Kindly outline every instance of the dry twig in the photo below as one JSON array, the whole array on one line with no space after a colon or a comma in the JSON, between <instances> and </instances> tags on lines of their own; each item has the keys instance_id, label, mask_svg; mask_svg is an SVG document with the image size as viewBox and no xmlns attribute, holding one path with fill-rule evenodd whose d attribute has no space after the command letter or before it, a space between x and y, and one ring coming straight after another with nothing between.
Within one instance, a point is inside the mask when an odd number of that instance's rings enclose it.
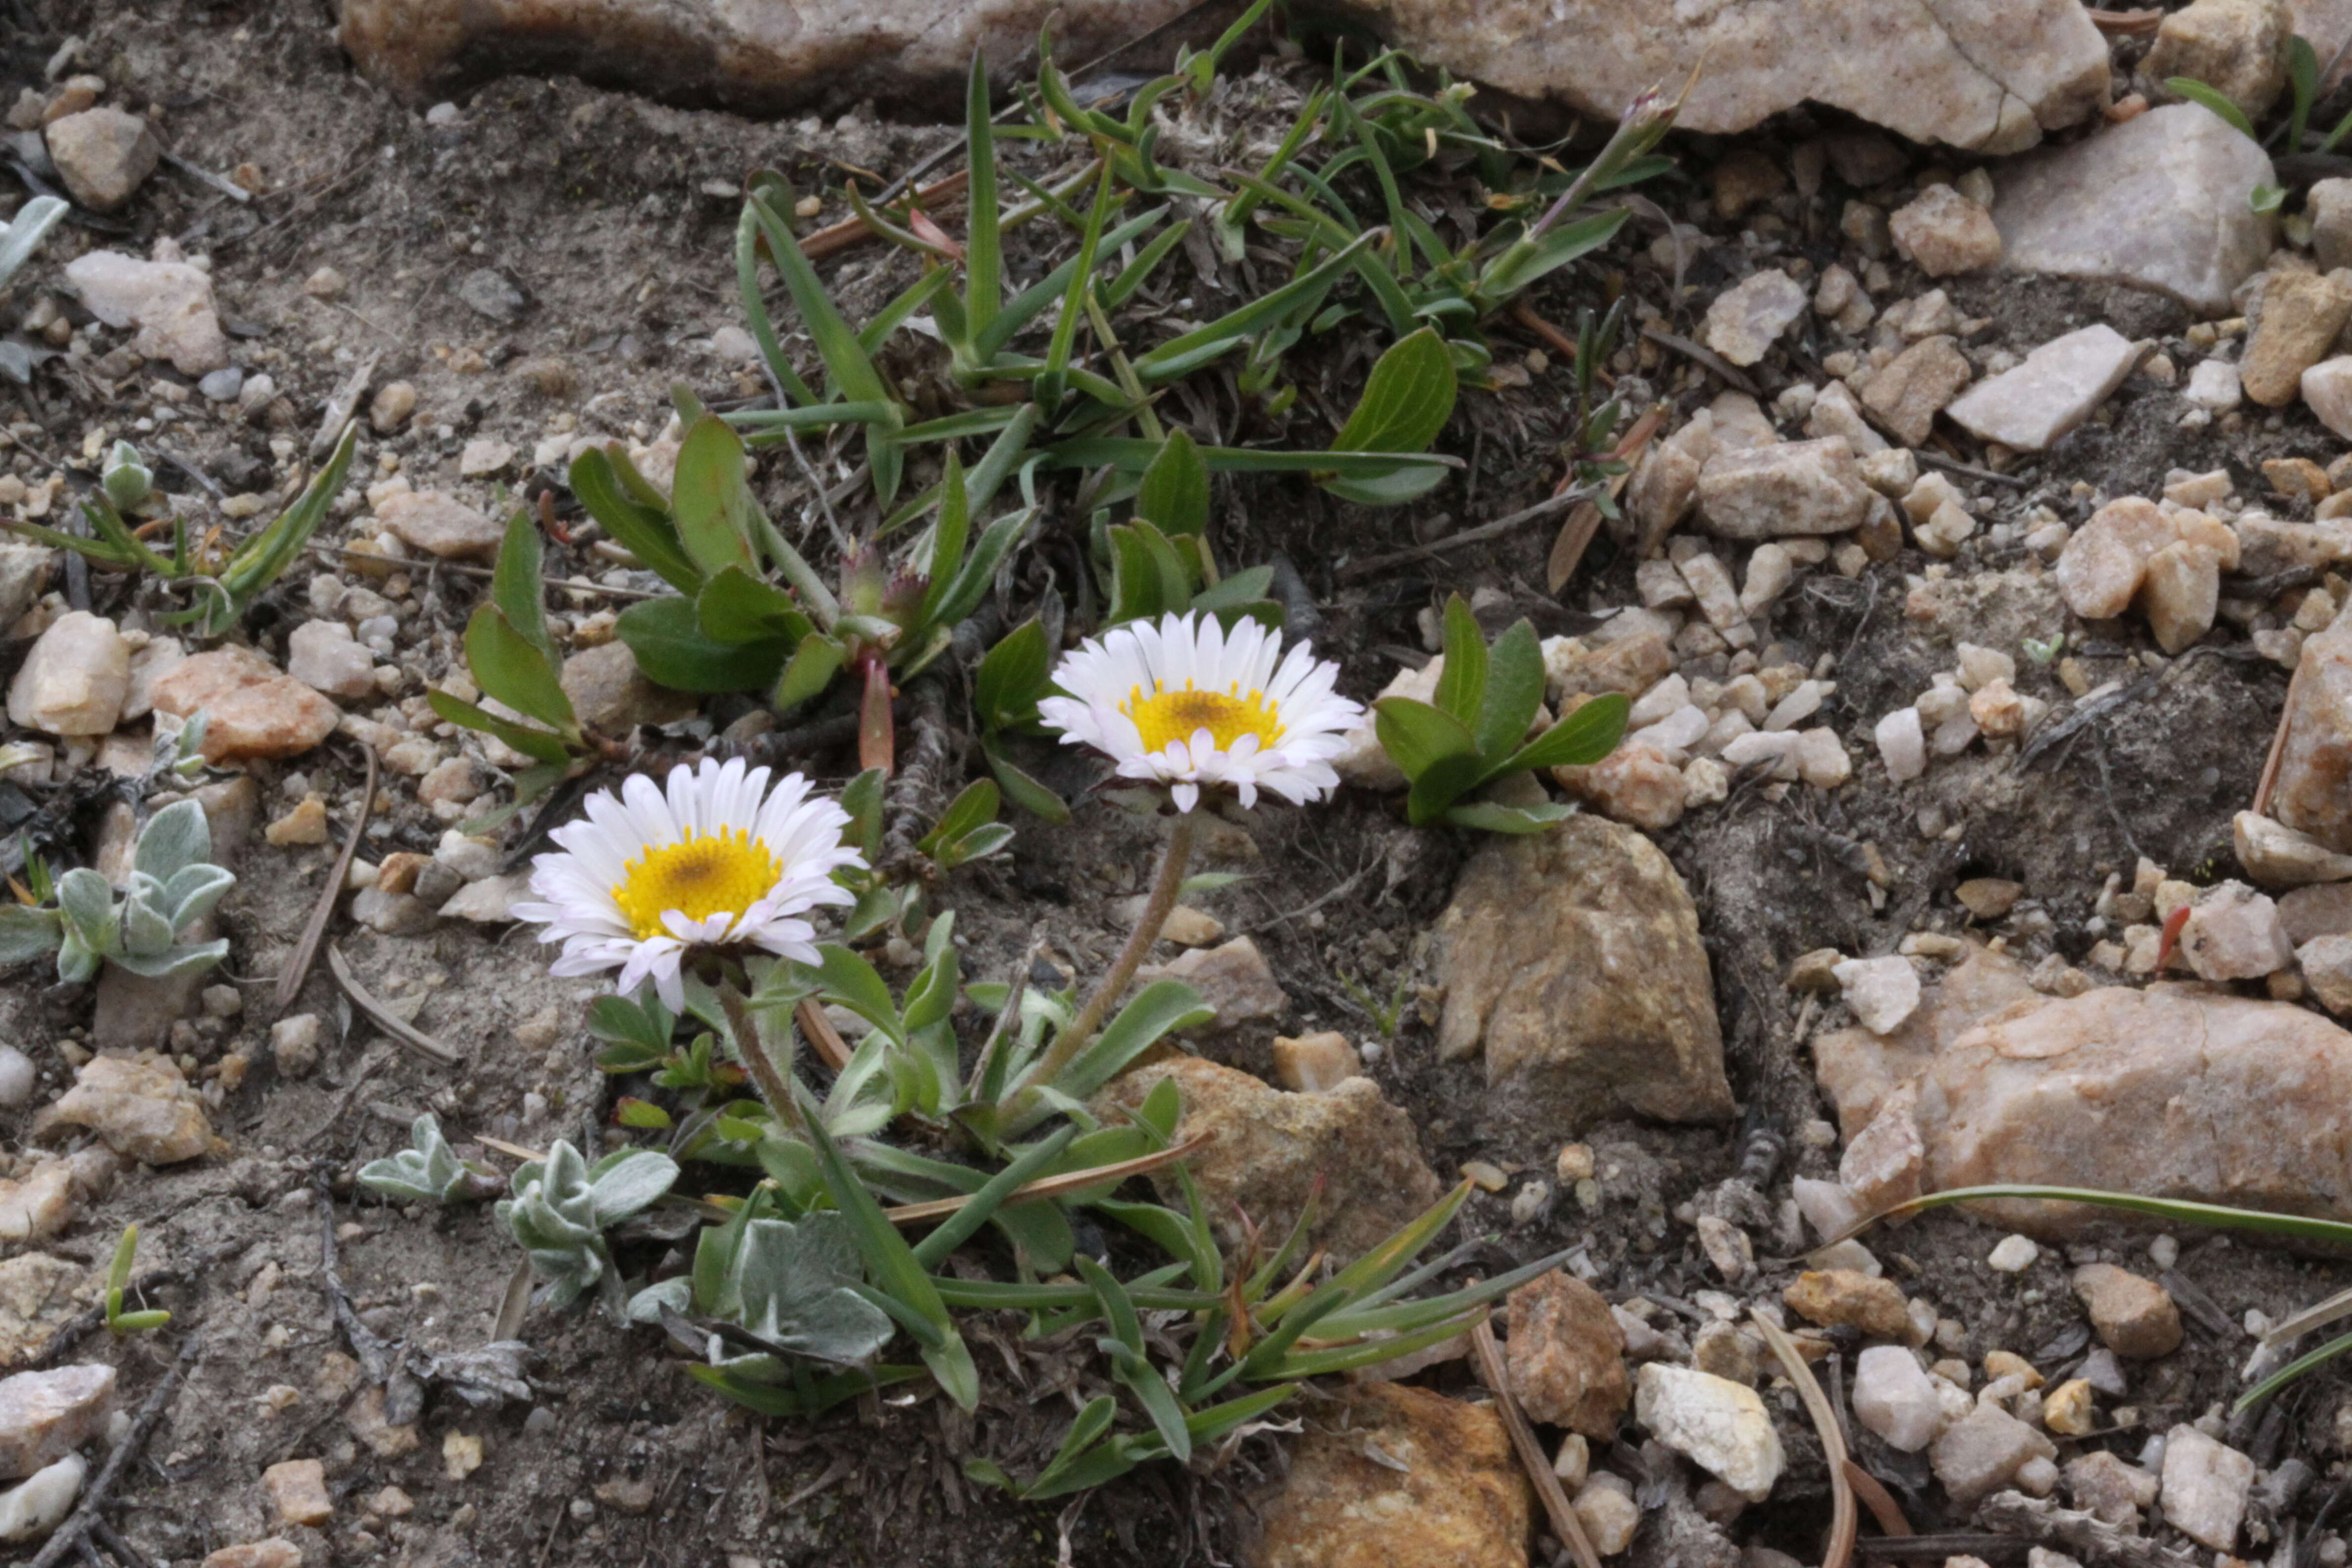
<instances>
[{"instance_id":1,"label":"dry twig","mask_svg":"<svg viewBox=\"0 0 2352 1568\"><path fill-rule=\"evenodd\" d=\"M54 1568L68 1552L83 1550L86 1539L100 1522L100 1515L123 1474L176 1395L204 1342L201 1332L191 1331L166 1374L143 1401L126 1435L115 1446L94 1482L89 1487L79 1505L33 1559L30 1568Z\"/></svg>"},{"instance_id":2,"label":"dry twig","mask_svg":"<svg viewBox=\"0 0 2352 1568\"><path fill-rule=\"evenodd\" d=\"M378 999L360 982L337 946L328 945L327 952L331 972L352 1002L383 1031L408 1047L446 1068L460 1065L464 1058L408 1023Z\"/></svg>"},{"instance_id":3,"label":"dry twig","mask_svg":"<svg viewBox=\"0 0 2352 1568\"><path fill-rule=\"evenodd\" d=\"M362 798L350 830L328 879L291 955L282 969L274 995L274 1013L282 1016L299 994L313 965L327 926L347 880L354 856L369 821L379 781L379 763L373 746L361 744L366 768Z\"/></svg>"},{"instance_id":4,"label":"dry twig","mask_svg":"<svg viewBox=\"0 0 2352 1568\"><path fill-rule=\"evenodd\" d=\"M1494 1395L1496 1409L1502 1416L1515 1450L1544 1504L1553 1532L1568 1546L1580 1568L1601 1568L1598 1558L1549 1462L1510 1388L1493 1331L1483 1316L1469 1331L1481 1377Z\"/></svg>"},{"instance_id":5,"label":"dry twig","mask_svg":"<svg viewBox=\"0 0 2352 1568\"><path fill-rule=\"evenodd\" d=\"M1832 1494L1832 1519L1830 1542L1823 1558L1823 1568L1846 1568L1853 1553L1858 1530L1856 1499L1848 1471L1849 1458L1835 1411L1789 1335L1759 1311L1751 1310L1750 1317L1803 1402L1823 1447Z\"/></svg>"}]
</instances>

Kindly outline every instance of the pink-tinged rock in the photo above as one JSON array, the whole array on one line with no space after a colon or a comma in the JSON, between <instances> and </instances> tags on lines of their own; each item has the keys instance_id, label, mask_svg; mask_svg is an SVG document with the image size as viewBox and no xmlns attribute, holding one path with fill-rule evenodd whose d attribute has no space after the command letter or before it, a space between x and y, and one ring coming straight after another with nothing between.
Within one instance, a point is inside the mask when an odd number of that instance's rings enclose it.
<instances>
[{"instance_id":1,"label":"pink-tinged rock","mask_svg":"<svg viewBox=\"0 0 2352 1568\"><path fill-rule=\"evenodd\" d=\"M153 699L156 710L184 720L203 711L208 720L201 748L205 759L215 763L259 758L290 757L310 751L333 732L341 714L331 700L278 670L264 657L247 647L226 647L190 658L154 683Z\"/></svg>"},{"instance_id":2,"label":"pink-tinged rock","mask_svg":"<svg viewBox=\"0 0 2352 1568\"><path fill-rule=\"evenodd\" d=\"M1766 267L1717 296L1709 308L1700 329L1705 344L1737 366L1751 366L1761 361L1784 332L1806 313L1807 299L1803 287L1777 268Z\"/></svg>"},{"instance_id":3,"label":"pink-tinged rock","mask_svg":"<svg viewBox=\"0 0 2352 1568\"><path fill-rule=\"evenodd\" d=\"M1926 1149L1925 1191L2003 1183L2088 1187L2352 1219L2352 1140L2345 1133L2343 1107L2352 1104L2352 1035L2318 1014L2289 1004L2213 993L2201 986L2159 984L2142 990L2106 986L2067 999L2003 1008L1940 1044L1918 1035L1875 1050L1860 1030L1815 1042L1819 1070L1850 1130L1858 1130L1904 1081L1917 1078L1919 1132ZM2004 1202L1981 1206L2000 1222L2046 1239L2071 1237L2096 1216L2059 1205Z\"/></svg>"},{"instance_id":4,"label":"pink-tinged rock","mask_svg":"<svg viewBox=\"0 0 2352 1568\"><path fill-rule=\"evenodd\" d=\"M99 212L110 212L122 205L156 167L162 152L145 119L119 109L100 106L52 121L45 133L50 157L76 202Z\"/></svg>"},{"instance_id":5,"label":"pink-tinged rock","mask_svg":"<svg viewBox=\"0 0 2352 1568\"><path fill-rule=\"evenodd\" d=\"M2352 623L2340 620L2305 640L2282 721L2286 731L2268 814L2279 823L2307 835L2333 851L2352 851Z\"/></svg>"},{"instance_id":6,"label":"pink-tinged rock","mask_svg":"<svg viewBox=\"0 0 2352 1568\"><path fill-rule=\"evenodd\" d=\"M2175 1425L2166 1436L2160 1497L2166 1521L2202 1544L2218 1552L2229 1552L2236 1542L2257 1467L2251 1457L2219 1442L2190 1425Z\"/></svg>"},{"instance_id":7,"label":"pink-tinged rock","mask_svg":"<svg viewBox=\"0 0 2352 1568\"><path fill-rule=\"evenodd\" d=\"M354 639L351 628L341 621L310 620L296 627L288 639L288 673L293 679L328 696L356 699L375 695L378 690L373 676L374 663L372 652Z\"/></svg>"},{"instance_id":8,"label":"pink-tinged rock","mask_svg":"<svg viewBox=\"0 0 2352 1568\"><path fill-rule=\"evenodd\" d=\"M2021 1468L2033 1459L2054 1459L2056 1448L2043 1434L1993 1405L1983 1405L1947 1427L1935 1440L1929 1453L1933 1470L1957 1507L1966 1510L1989 1495L2010 1484Z\"/></svg>"},{"instance_id":9,"label":"pink-tinged rock","mask_svg":"<svg viewBox=\"0 0 2352 1568\"><path fill-rule=\"evenodd\" d=\"M1838 1181L1866 1214L1880 1213L1919 1196L1927 1151L1918 1130L1917 1088L1908 1081L1891 1093L1871 1123L1851 1141L1838 1168Z\"/></svg>"},{"instance_id":10,"label":"pink-tinged rock","mask_svg":"<svg viewBox=\"0 0 2352 1568\"><path fill-rule=\"evenodd\" d=\"M2152 632L2160 648L2168 655L2179 655L2211 629L2218 609L2221 563L2216 553L2204 546L2181 541L2169 544L2150 556L2146 563L2140 595Z\"/></svg>"},{"instance_id":11,"label":"pink-tinged rock","mask_svg":"<svg viewBox=\"0 0 2352 1568\"><path fill-rule=\"evenodd\" d=\"M494 557L504 532L503 524L439 491L426 489L387 496L374 510L387 529L409 545L441 558L487 561Z\"/></svg>"},{"instance_id":12,"label":"pink-tinged rock","mask_svg":"<svg viewBox=\"0 0 2352 1568\"><path fill-rule=\"evenodd\" d=\"M1370 1249L1437 1201L1444 1190L1420 1154L1410 1117L1386 1100L1372 1079L1353 1077L1323 1093L1281 1091L1248 1074L1196 1058L1180 1056L1131 1069L1108 1087L1094 1101L1097 1114L1118 1119L1132 1110L1163 1079L1174 1079L1184 1102L1180 1141L1205 1130L1217 1136L1187 1163L1217 1225L1231 1228L1238 1214L1279 1232L1287 1232L1320 1185L1317 1240L1347 1259ZM1180 1186L1162 1173L1164 1197L1182 1202Z\"/></svg>"},{"instance_id":13,"label":"pink-tinged rock","mask_svg":"<svg viewBox=\"0 0 2352 1568\"><path fill-rule=\"evenodd\" d=\"M2084 619L2107 619L2122 615L2141 589L2149 558L2178 541L2178 528L2151 501L2140 497L2122 497L2105 505L2068 538L2053 574L2069 607Z\"/></svg>"},{"instance_id":14,"label":"pink-tinged rock","mask_svg":"<svg viewBox=\"0 0 2352 1568\"><path fill-rule=\"evenodd\" d=\"M2194 906L2179 935L2179 946L2191 969L2202 979L2218 982L2262 978L2294 963L2294 950L2274 901L2242 883L2227 880L2208 890Z\"/></svg>"},{"instance_id":15,"label":"pink-tinged rock","mask_svg":"<svg viewBox=\"0 0 2352 1568\"><path fill-rule=\"evenodd\" d=\"M1671 1121L1718 1120L1732 1110L1708 965L1691 899L1670 861L1641 832L1581 814L1540 834L1494 839L1472 857L1437 927L1435 958L1446 995L1439 1026L1439 1054L1451 1060L1483 1049L1488 1091L1485 1109L1500 1122L1539 1125L1556 1135L1607 1115L1634 1114Z\"/></svg>"},{"instance_id":16,"label":"pink-tinged rock","mask_svg":"<svg viewBox=\"0 0 2352 1568\"><path fill-rule=\"evenodd\" d=\"M16 725L55 735L89 736L108 734L118 721L129 689L131 656L113 622L85 611L69 611L54 621L35 643L10 684L7 696L8 719Z\"/></svg>"},{"instance_id":17,"label":"pink-tinged rock","mask_svg":"<svg viewBox=\"0 0 2352 1568\"><path fill-rule=\"evenodd\" d=\"M210 275L181 259L142 260L110 249L86 253L67 265L66 275L93 315L110 327L138 326L131 347L143 357L167 359L184 375L202 376L228 363L226 337L218 319Z\"/></svg>"},{"instance_id":18,"label":"pink-tinged rock","mask_svg":"<svg viewBox=\"0 0 2352 1568\"><path fill-rule=\"evenodd\" d=\"M2002 254L2001 236L1990 213L1947 184L1931 186L1890 216L1889 225L1894 242L1930 277L1945 277L1978 270L1997 264Z\"/></svg>"},{"instance_id":19,"label":"pink-tinged rock","mask_svg":"<svg viewBox=\"0 0 2352 1568\"><path fill-rule=\"evenodd\" d=\"M44 1371L20 1373L0 1380L0 1480L26 1477L74 1450L98 1434L110 1411L116 1381L115 1368L100 1363L84 1363Z\"/></svg>"},{"instance_id":20,"label":"pink-tinged rock","mask_svg":"<svg viewBox=\"0 0 2352 1568\"><path fill-rule=\"evenodd\" d=\"M1381 0L1369 8L1392 39L1419 58L1522 97L1559 100L1580 111L1612 120L1639 95L1663 89L1670 99L1691 81L1677 123L1683 130L1730 133L1806 101L1833 105L1920 142L2011 153L2034 144L2044 132L2080 121L2107 100L2105 50L2081 11L2038 0L1967 5L1935 4L1898 14L1831 0L1756 0L1741 5L1666 10L1625 0L1528 0L1473 6L1461 0Z\"/></svg>"},{"instance_id":21,"label":"pink-tinged rock","mask_svg":"<svg viewBox=\"0 0 2352 1568\"><path fill-rule=\"evenodd\" d=\"M2184 1331L2177 1305L2161 1285L2111 1264L2095 1263L2076 1268L2072 1283L2102 1342L2117 1355L2129 1359L2151 1359L2168 1354L2181 1344Z\"/></svg>"},{"instance_id":22,"label":"pink-tinged rock","mask_svg":"<svg viewBox=\"0 0 2352 1568\"><path fill-rule=\"evenodd\" d=\"M2299 395L2323 425L2338 436L2352 438L2352 355L2339 355L2317 362L2302 372L2298 383Z\"/></svg>"},{"instance_id":23,"label":"pink-tinged rock","mask_svg":"<svg viewBox=\"0 0 2352 1568\"><path fill-rule=\"evenodd\" d=\"M199 1097L169 1058L94 1057L79 1069L74 1087L42 1112L36 1124L37 1137L58 1126L88 1128L118 1154L152 1165L176 1163L208 1152L214 1139Z\"/></svg>"},{"instance_id":24,"label":"pink-tinged rock","mask_svg":"<svg viewBox=\"0 0 2352 1568\"><path fill-rule=\"evenodd\" d=\"M2023 451L2042 451L2081 425L2126 379L2140 359L2141 348L2103 323L2094 323L2032 349L2022 364L1977 384L1947 405L1945 414L1974 436Z\"/></svg>"},{"instance_id":25,"label":"pink-tinged rock","mask_svg":"<svg viewBox=\"0 0 2352 1568\"><path fill-rule=\"evenodd\" d=\"M1730 452L1718 450L1701 471L1697 490L1700 513L1708 530L1719 537L1752 541L1798 535L1820 535L1848 531L1862 525L1874 494L1863 479L1851 446L1841 437L1784 443Z\"/></svg>"},{"instance_id":26,"label":"pink-tinged rock","mask_svg":"<svg viewBox=\"0 0 2352 1568\"><path fill-rule=\"evenodd\" d=\"M1507 1360L1513 1390L1534 1419L1604 1440L1613 1436L1632 1394L1624 1362L1625 1340L1607 1300L1585 1282L1557 1269L1513 1290L1507 1300Z\"/></svg>"},{"instance_id":27,"label":"pink-tinged rock","mask_svg":"<svg viewBox=\"0 0 2352 1568\"><path fill-rule=\"evenodd\" d=\"M2002 168L1992 214L2003 239L2003 264L2009 270L2116 281L2160 291L2210 316L2230 314L2233 290L2262 266L2277 242L2277 216L2252 210L2244 193L2278 181L2270 159L2258 145L2201 106L2183 103L2158 108L2073 142L2015 162Z\"/></svg>"},{"instance_id":28,"label":"pink-tinged rock","mask_svg":"<svg viewBox=\"0 0 2352 1568\"><path fill-rule=\"evenodd\" d=\"M1556 768L1553 775L1562 786L1613 819L1654 831L1662 831L1674 826L1684 815L1688 789L1681 770L1652 745L1623 745L1601 763L1585 766Z\"/></svg>"}]
</instances>

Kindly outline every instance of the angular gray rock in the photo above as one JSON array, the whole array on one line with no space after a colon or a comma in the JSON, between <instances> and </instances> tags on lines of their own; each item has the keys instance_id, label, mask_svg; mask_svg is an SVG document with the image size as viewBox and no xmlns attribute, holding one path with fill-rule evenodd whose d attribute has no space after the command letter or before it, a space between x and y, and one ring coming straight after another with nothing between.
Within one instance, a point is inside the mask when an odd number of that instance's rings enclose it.
<instances>
[{"instance_id":1,"label":"angular gray rock","mask_svg":"<svg viewBox=\"0 0 2352 1568\"><path fill-rule=\"evenodd\" d=\"M1944 407L1944 414L1981 439L2000 442L2017 450L2040 451L2081 425L2129 374L2140 357L2141 349L2104 323L2094 323L2045 343L2031 352L2023 363L1974 386Z\"/></svg>"},{"instance_id":2,"label":"angular gray rock","mask_svg":"<svg viewBox=\"0 0 2352 1568\"><path fill-rule=\"evenodd\" d=\"M2020 160L2003 169L1992 214L2003 243L2002 264L2008 270L2108 279L2159 291L2213 316L2230 313L2232 290L2260 268L2277 241L2277 217L2253 212L2245 198L2255 184L2276 183L2272 162L2261 148L2200 105L2178 104L2154 110L2075 142Z\"/></svg>"},{"instance_id":3,"label":"angular gray rock","mask_svg":"<svg viewBox=\"0 0 2352 1568\"><path fill-rule=\"evenodd\" d=\"M1629 1113L1671 1121L1714 1121L1732 1112L1709 971L1692 902L1673 865L1640 831L1580 815L1540 835L1495 839L1471 859L1437 928L1435 953L1446 994L1438 1030L1440 1056L1454 1059L1483 1047L1488 1089L1486 1113L1500 1123L1538 1126L1558 1136L1599 1117Z\"/></svg>"},{"instance_id":4,"label":"angular gray rock","mask_svg":"<svg viewBox=\"0 0 2352 1568\"><path fill-rule=\"evenodd\" d=\"M1626 0L1511 0L1471 5L1462 0L1373 0L1355 12L1423 61L1513 94L1613 119L1638 95L1661 88L1671 97L1702 63L1679 122L1698 132L1736 132L1808 100L1840 107L1919 142L2013 153L2102 109L2109 88L2106 47L2077 0L1924 0L1900 7L1857 5L1843 0L1745 0L1744 4L1665 7ZM1057 12L1055 47L1062 59L1081 60L1191 16L1190 0L1006 0L982 6L945 0L873 0L855 7L719 5L702 0L610 0L596 5L550 5L540 0L343 0L340 39L366 74L413 97L497 73L558 70L677 100L718 102L764 113L859 100L951 101L975 50L1007 71L1031 58L1041 24ZM1210 12L1185 26L1211 37L1223 17Z\"/></svg>"}]
</instances>

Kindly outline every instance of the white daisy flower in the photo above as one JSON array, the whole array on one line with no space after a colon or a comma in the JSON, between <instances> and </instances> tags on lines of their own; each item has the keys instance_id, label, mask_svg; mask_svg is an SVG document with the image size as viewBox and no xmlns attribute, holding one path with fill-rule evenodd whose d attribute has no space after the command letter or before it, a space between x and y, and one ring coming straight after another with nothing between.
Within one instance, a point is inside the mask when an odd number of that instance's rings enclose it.
<instances>
[{"instance_id":1,"label":"white daisy flower","mask_svg":"<svg viewBox=\"0 0 2352 1568\"><path fill-rule=\"evenodd\" d=\"M1166 783L1180 811L1194 809L1202 785L1230 785L1245 809L1262 787L1296 805L1321 798L1338 786L1330 760L1344 750L1344 734L1364 719L1360 705L1334 692L1338 664L1315 660L1309 644L1297 642L1284 655L1277 636L1248 618L1225 630L1213 616L1188 614L1120 626L1066 656L1053 678L1061 693L1038 703L1041 721L1063 731L1064 742L1089 745L1112 757L1122 777Z\"/></svg>"},{"instance_id":2,"label":"white daisy flower","mask_svg":"<svg viewBox=\"0 0 2352 1568\"><path fill-rule=\"evenodd\" d=\"M551 973L568 978L619 967L618 991L631 994L651 977L666 1007L683 1010L682 959L689 947L744 944L802 962L817 962L814 924L801 917L818 906L852 904L854 896L831 879L835 868L863 863L859 854L841 842L850 816L830 798L811 798L808 780L793 773L768 790L771 770L705 759L697 769L680 765L670 773L666 792L645 774L627 778L618 795L601 790L585 800L585 818L559 826L551 836L562 851L535 858L530 889L542 901L515 905L516 918L546 926L540 942L564 943Z\"/></svg>"}]
</instances>

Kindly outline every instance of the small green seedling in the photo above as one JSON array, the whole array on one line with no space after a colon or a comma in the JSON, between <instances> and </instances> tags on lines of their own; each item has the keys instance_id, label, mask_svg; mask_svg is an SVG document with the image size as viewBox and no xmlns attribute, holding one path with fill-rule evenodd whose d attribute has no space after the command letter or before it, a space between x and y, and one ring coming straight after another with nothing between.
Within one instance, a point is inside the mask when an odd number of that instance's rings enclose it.
<instances>
[{"instance_id":1,"label":"small green seedling","mask_svg":"<svg viewBox=\"0 0 2352 1568\"><path fill-rule=\"evenodd\" d=\"M95 537L87 537L22 521L5 525L46 544L74 551L102 567L126 572L146 571L173 587L193 591L195 603L160 617L168 625L190 626L197 637L218 637L236 627L252 604L298 560L341 488L354 452L357 424L347 426L331 458L291 506L274 521L221 556L208 547L192 548L184 519L174 518L171 554L158 553L134 533L122 512L149 498L153 476L130 443L119 442L109 456L100 489L82 503Z\"/></svg>"},{"instance_id":2,"label":"small green seedling","mask_svg":"<svg viewBox=\"0 0 2352 1568\"><path fill-rule=\"evenodd\" d=\"M77 984L93 978L103 960L145 978L157 978L210 968L227 954L226 938L194 944L181 942L181 932L210 910L235 883L234 874L210 862L210 827L200 803L189 798L166 807L152 816L136 839L129 889L120 900L102 873L86 867L68 870L53 887L36 889L36 904L0 907L0 965L55 952L59 981Z\"/></svg>"},{"instance_id":3,"label":"small green seedling","mask_svg":"<svg viewBox=\"0 0 2352 1568\"><path fill-rule=\"evenodd\" d=\"M402 1202L447 1204L491 1196L503 1184L494 1173L459 1160L444 1137L435 1116L429 1112L417 1117L412 1124L413 1147L363 1166L356 1175L360 1184L385 1198Z\"/></svg>"},{"instance_id":4,"label":"small green seedling","mask_svg":"<svg viewBox=\"0 0 2352 1568\"><path fill-rule=\"evenodd\" d=\"M1523 618L1506 630L1489 649L1466 603L1456 594L1445 608L1444 664L1432 703L1394 696L1376 701L1375 731L1383 749L1411 781L1407 815L1417 826L1441 818L1456 826L1515 834L1535 833L1570 815L1571 807L1557 803L1520 806L1488 801L1457 804L1473 792L1517 773L1598 763L1614 748L1624 728L1629 703L1621 693L1594 698L1529 741L1526 736L1540 708L1546 679L1541 652L1532 625Z\"/></svg>"},{"instance_id":5,"label":"small green seedling","mask_svg":"<svg viewBox=\"0 0 2352 1568\"><path fill-rule=\"evenodd\" d=\"M120 1237L110 1266L104 1305L104 1323L109 1332L119 1337L157 1330L170 1321L172 1314L166 1310L150 1309L126 1312L124 1307L138 1241L138 1228L136 1225L127 1226Z\"/></svg>"},{"instance_id":6,"label":"small green seedling","mask_svg":"<svg viewBox=\"0 0 2352 1568\"><path fill-rule=\"evenodd\" d=\"M511 1197L497 1203L496 1216L528 1253L533 1271L544 1283L541 1299L559 1307L569 1306L592 1289L615 1317L622 1314L625 1299L604 1233L646 1208L666 1194L679 1174L676 1163L664 1153L637 1148L617 1151L589 1165L569 1142L557 1141L544 1161L527 1162L510 1178Z\"/></svg>"}]
</instances>

